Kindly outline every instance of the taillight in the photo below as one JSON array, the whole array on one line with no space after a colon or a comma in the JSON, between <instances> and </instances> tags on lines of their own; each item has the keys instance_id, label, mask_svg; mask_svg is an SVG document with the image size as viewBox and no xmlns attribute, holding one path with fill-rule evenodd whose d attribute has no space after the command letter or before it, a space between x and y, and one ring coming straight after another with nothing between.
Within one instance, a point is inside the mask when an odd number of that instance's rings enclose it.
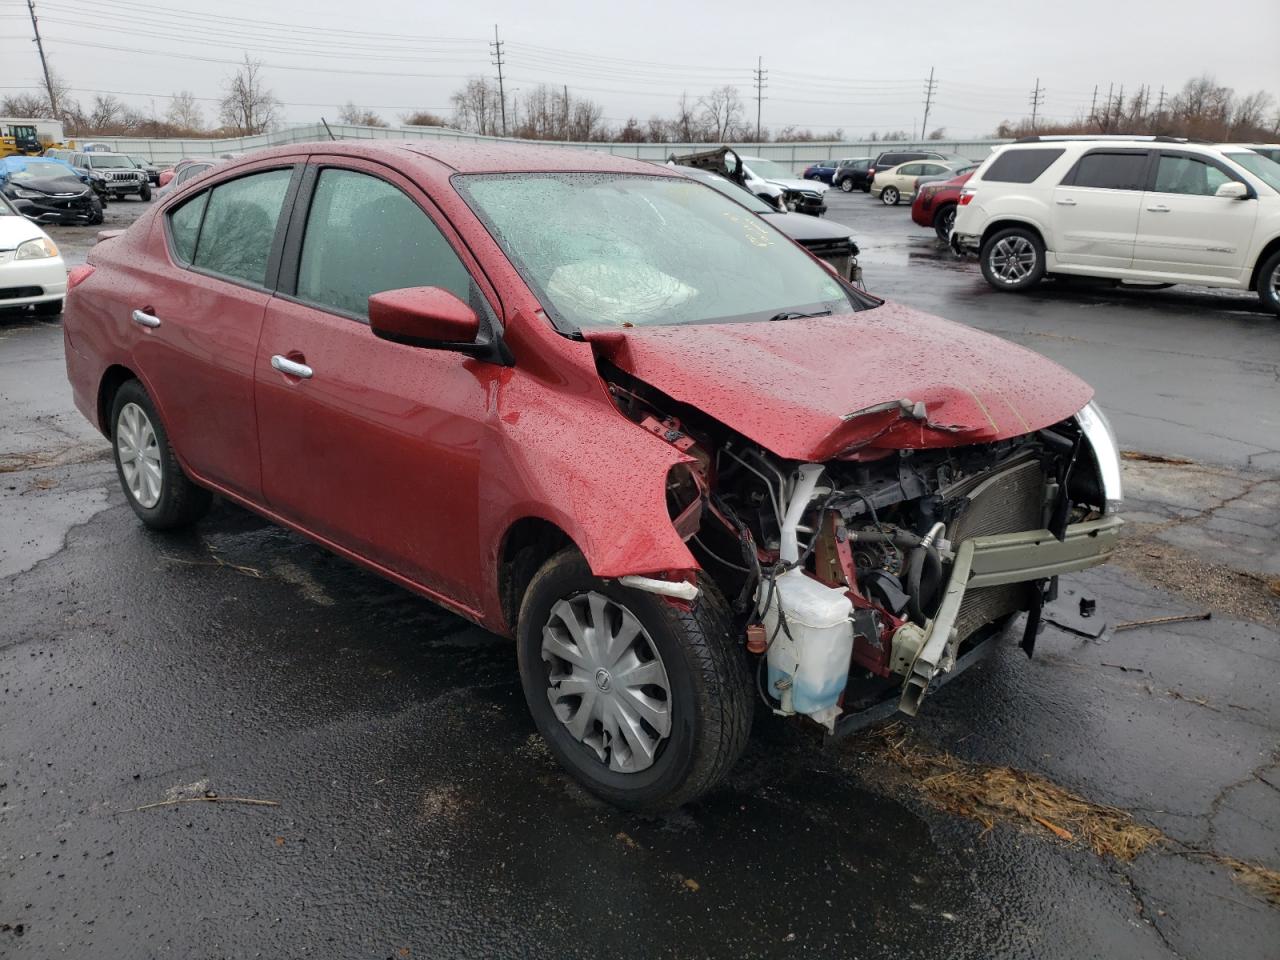
<instances>
[{"instance_id":1,"label":"taillight","mask_svg":"<svg viewBox=\"0 0 1280 960\"><path fill-rule=\"evenodd\" d=\"M959 205L968 205L971 201L976 192L975 190L964 189L962 190L958 201Z\"/></svg>"},{"instance_id":2,"label":"taillight","mask_svg":"<svg viewBox=\"0 0 1280 960\"><path fill-rule=\"evenodd\" d=\"M89 277L96 270L92 265L84 264L71 268L68 274L67 291L68 293Z\"/></svg>"}]
</instances>

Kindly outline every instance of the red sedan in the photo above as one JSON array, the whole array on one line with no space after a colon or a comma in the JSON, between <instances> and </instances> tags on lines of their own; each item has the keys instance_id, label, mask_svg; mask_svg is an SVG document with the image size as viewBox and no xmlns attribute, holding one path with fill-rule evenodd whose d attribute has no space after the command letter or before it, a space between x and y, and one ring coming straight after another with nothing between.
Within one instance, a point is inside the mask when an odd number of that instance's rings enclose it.
<instances>
[{"instance_id":1,"label":"red sedan","mask_svg":"<svg viewBox=\"0 0 1280 960\"><path fill-rule=\"evenodd\" d=\"M919 187L912 205L912 219L917 225L934 228L938 236L944 242L948 240L954 222L962 188L972 175L972 171L948 180L924 184Z\"/></svg>"},{"instance_id":2,"label":"red sedan","mask_svg":"<svg viewBox=\"0 0 1280 960\"><path fill-rule=\"evenodd\" d=\"M595 793L629 808L668 808L699 796L726 776L747 740L755 698L841 734L887 704L914 714L927 692L1001 637L1017 611L1037 613L1055 575L1101 562L1116 543L1120 460L1087 385L1038 355L990 336L872 298L849 285L761 218L709 187L652 164L554 147L449 144L326 143L286 146L218 167L161 199L124 233L102 241L71 275L64 316L67 369L78 408L111 440L126 500L147 527L165 531L198 522L216 492L499 633L514 636L520 679L538 729L561 764Z\"/></svg>"}]
</instances>

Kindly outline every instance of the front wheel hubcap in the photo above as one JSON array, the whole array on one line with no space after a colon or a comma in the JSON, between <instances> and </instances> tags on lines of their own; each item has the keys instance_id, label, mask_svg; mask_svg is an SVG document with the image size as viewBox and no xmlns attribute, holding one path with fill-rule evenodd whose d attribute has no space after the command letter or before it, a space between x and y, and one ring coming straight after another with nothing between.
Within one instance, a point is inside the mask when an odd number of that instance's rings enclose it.
<instances>
[{"instance_id":1,"label":"front wheel hubcap","mask_svg":"<svg viewBox=\"0 0 1280 960\"><path fill-rule=\"evenodd\" d=\"M989 263L993 274L1000 282L1012 285L1021 281L1030 275L1036 264L1036 251L1028 238L1018 236L1001 239L994 246L989 256Z\"/></svg>"},{"instance_id":2,"label":"front wheel hubcap","mask_svg":"<svg viewBox=\"0 0 1280 960\"><path fill-rule=\"evenodd\" d=\"M117 420L115 437L117 454L127 489L136 502L145 509L153 507L160 501L163 475L156 432L146 413L138 404L130 402L122 407Z\"/></svg>"},{"instance_id":3,"label":"front wheel hubcap","mask_svg":"<svg viewBox=\"0 0 1280 960\"><path fill-rule=\"evenodd\" d=\"M556 602L542 631L541 657L547 670L547 695L553 712L573 738L591 750L599 761L615 772L636 773L653 765L660 745L671 733L671 690L665 669L656 647L640 622L627 608L600 593L593 591Z\"/></svg>"}]
</instances>

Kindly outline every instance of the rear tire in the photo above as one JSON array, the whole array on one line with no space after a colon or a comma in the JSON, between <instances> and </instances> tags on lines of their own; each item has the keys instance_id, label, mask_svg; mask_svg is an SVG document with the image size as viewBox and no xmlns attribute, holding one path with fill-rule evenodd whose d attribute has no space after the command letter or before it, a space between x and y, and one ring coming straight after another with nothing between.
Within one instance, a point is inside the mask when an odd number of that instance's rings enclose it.
<instances>
[{"instance_id":1,"label":"rear tire","mask_svg":"<svg viewBox=\"0 0 1280 960\"><path fill-rule=\"evenodd\" d=\"M110 424L114 457L121 486L133 510L146 526L154 530L174 530L190 525L207 513L212 500L212 493L194 484L184 473L168 440L167 433L146 390L138 380L129 380L120 387L113 400Z\"/></svg>"},{"instance_id":2,"label":"rear tire","mask_svg":"<svg viewBox=\"0 0 1280 960\"><path fill-rule=\"evenodd\" d=\"M569 547L550 558L535 575L523 597L516 629L519 670L526 699L540 734L563 767L587 789L616 806L643 811L664 811L697 799L724 779L745 747L751 726L753 693L743 647L733 639L729 608L712 583L706 580L692 609L684 610L658 596L595 577L579 551ZM623 635L628 616L640 627L616 663L649 668L644 680L626 683L624 669L593 653L598 621L607 625L606 641ZM605 723L579 717L579 713L620 701L645 722L636 722L632 737L610 735ZM653 725L644 711L635 713L636 690L663 710ZM576 616L583 642L576 642L566 624ZM649 755L631 747L635 733L644 738ZM567 650L572 660L558 656Z\"/></svg>"},{"instance_id":3,"label":"rear tire","mask_svg":"<svg viewBox=\"0 0 1280 960\"><path fill-rule=\"evenodd\" d=\"M1263 263L1258 275L1257 288L1260 299L1264 306L1274 313L1280 316L1280 251L1277 251Z\"/></svg>"},{"instance_id":4,"label":"rear tire","mask_svg":"<svg viewBox=\"0 0 1280 960\"><path fill-rule=\"evenodd\" d=\"M890 186L884 188L880 196L881 202L886 205L897 205L900 200L900 193L897 188Z\"/></svg>"},{"instance_id":5,"label":"rear tire","mask_svg":"<svg viewBox=\"0 0 1280 960\"><path fill-rule=\"evenodd\" d=\"M939 239L947 243L956 218L957 208L956 204L947 204L939 209L935 215L933 225Z\"/></svg>"},{"instance_id":6,"label":"rear tire","mask_svg":"<svg viewBox=\"0 0 1280 960\"><path fill-rule=\"evenodd\" d=\"M982 247L980 259L983 276L992 287L1003 292L1022 292L1037 284L1045 273L1045 253L1043 243L1037 234L1026 228L1014 227L1000 230L989 237Z\"/></svg>"},{"instance_id":7,"label":"rear tire","mask_svg":"<svg viewBox=\"0 0 1280 960\"><path fill-rule=\"evenodd\" d=\"M842 192L848 193L854 191L854 184L852 179L847 177L839 181L839 187Z\"/></svg>"}]
</instances>

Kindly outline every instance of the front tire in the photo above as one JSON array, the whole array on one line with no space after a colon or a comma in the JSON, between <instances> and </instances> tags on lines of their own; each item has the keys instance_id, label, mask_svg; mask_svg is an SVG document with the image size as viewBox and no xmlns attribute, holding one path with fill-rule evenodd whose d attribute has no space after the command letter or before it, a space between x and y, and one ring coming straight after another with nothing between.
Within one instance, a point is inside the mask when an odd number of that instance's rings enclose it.
<instances>
[{"instance_id":1,"label":"front tire","mask_svg":"<svg viewBox=\"0 0 1280 960\"><path fill-rule=\"evenodd\" d=\"M900 194L897 188L890 186L883 189L880 198L882 203L886 205L897 205L900 200Z\"/></svg>"},{"instance_id":2,"label":"front tire","mask_svg":"<svg viewBox=\"0 0 1280 960\"><path fill-rule=\"evenodd\" d=\"M955 204L948 204L938 210L934 218L933 225L939 239L944 242L948 242L956 218L957 208Z\"/></svg>"},{"instance_id":3,"label":"front tire","mask_svg":"<svg viewBox=\"0 0 1280 960\"><path fill-rule=\"evenodd\" d=\"M173 530L190 525L207 513L212 499L211 492L193 483L184 473L168 440L167 433L146 390L138 380L130 380L120 387L113 401L111 417L111 437L118 476L130 506L146 526L155 530Z\"/></svg>"},{"instance_id":4,"label":"front tire","mask_svg":"<svg viewBox=\"0 0 1280 960\"><path fill-rule=\"evenodd\" d=\"M643 811L664 811L697 799L722 781L745 748L752 718L752 689L743 648L733 639L728 605L708 581L690 610L684 610L658 596L594 577L582 555L570 547L549 559L533 578L523 598L517 625L518 662L523 689L537 728L562 766L587 789L616 806Z\"/></svg>"},{"instance_id":5,"label":"front tire","mask_svg":"<svg viewBox=\"0 0 1280 960\"><path fill-rule=\"evenodd\" d=\"M1024 228L1014 227L997 231L983 244L980 256L982 275L993 288L1007 292L1019 292L1029 289L1041 280L1045 272L1045 250L1040 237L1032 231Z\"/></svg>"},{"instance_id":6,"label":"front tire","mask_svg":"<svg viewBox=\"0 0 1280 960\"><path fill-rule=\"evenodd\" d=\"M1274 313L1280 316L1280 251L1277 251L1263 263L1258 275L1257 290L1262 304Z\"/></svg>"},{"instance_id":7,"label":"front tire","mask_svg":"<svg viewBox=\"0 0 1280 960\"><path fill-rule=\"evenodd\" d=\"M149 182L148 184L144 184L139 193L139 199L144 202L149 202L152 198L152 192Z\"/></svg>"}]
</instances>

